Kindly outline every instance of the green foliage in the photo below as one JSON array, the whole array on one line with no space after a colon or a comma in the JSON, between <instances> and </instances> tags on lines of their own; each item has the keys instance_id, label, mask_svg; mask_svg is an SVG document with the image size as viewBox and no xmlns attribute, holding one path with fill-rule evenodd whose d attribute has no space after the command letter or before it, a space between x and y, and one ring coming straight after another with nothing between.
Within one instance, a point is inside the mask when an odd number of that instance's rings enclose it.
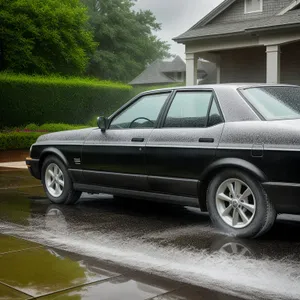
<instances>
[{"instance_id":1,"label":"green foliage","mask_svg":"<svg viewBox=\"0 0 300 300\"><path fill-rule=\"evenodd\" d=\"M62 123L47 123L40 126L33 123L30 124L26 125L25 127L20 129L20 131L24 130L24 131L28 130L29 131L34 131L39 132L37 131L46 132L54 132L68 130L73 130L87 128L90 126L82 125L73 125Z\"/></svg>"},{"instance_id":2,"label":"green foliage","mask_svg":"<svg viewBox=\"0 0 300 300\"><path fill-rule=\"evenodd\" d=\"M24 127L18 128L8 128L4 131L0 133L0 150L21 149L28 149L35 142L38 137L49 132L54 132L68 130L73 130L87 128L90 126L80 125L73 125L61 123L47 123L40 126L32 123Z\"/></svg>"},{"instance_id":3,"label":"green foliage","mask_svg":"<svg viewBox=\"0 0 300 300\"><path fill-rule=\"evenodd\" d=\"M100 117L98 116L94 116L91 118L90 119L86 124L91 127L93 127L97 126L97 117Z\"/></svg>"},{"instance_id":4,"label":"green foliage","mask_svg":"<svg viewBox=\"0 0 300 300\"><path fill-rule=\"evenodd\" d=\"M21 149L29 149L31 145L35 142L38 137L44 133L30 132L31 133L24 132L11 132L9 133L0 133L0 150Z\"/></svg>"},{"instance_id":5,"label":"green foliage","mask_svg":"<svg viewBox=\"0 0 300 300\"><path fill-rule=\"evenodd\" d=\"M88 63L89 57L95 50L96 44L93 40L93 36L87 24L88 17L85 6L78 0L0 0L0 41L2 41L3 55L2 68L6 70L12 70L18 72L47 74L51 73L74 74L78 74L84 72Z\"/></svg>"},{"instance_id":6,"label":"green foliage","mask_svg":"<svg viewBox=\"0 0 300 300\"><path fill-rule=\"evenodd\" d=\"M97 50L92 56L88 70L88 74L106 79L128 82L142 72L147 65L157 59L169 56L169 45L159 39L152 33L161 29L154 16L149 10L143 11L137 11L133 10L134 0L82 0L82 2L88 6L90 17L90 24L94 31L94 39L98 44Z\"/></svg>"},{"instance_id":7,"label":"green foliage","mask_svg":"<svg viewBox=\"0 0 300 300\"><path fill-rule=\"evenodd\" d=\"M38 127L38 130L43 130L49 132L54 132L68 130L74 130L79 129L88 128L88 126L80 125L73 125L61 123L47 123Z\"/></svg>"},{"instance_id":8,"label":"green foliage","mask_svg":"<svg viewBox=\"0 0 300 300\"><path fill-rule=\"evenodd\" d=\"M39 126L33 123L28 124L27 126L25 126L24 130L34 131L38 131L39 130Z\"/></svg>"},{"instance_id":9,"label":"green foliage","mask_svg":"<svg viewBox=\"0 0 300 300\"><path fill-rule=\"evenodd\" d=\"M104 115L108 116L123 104L129 100L132 94L132 87L122 84L105 81L101 81L94 79L86 79L74 78L68 79L60 77L44 77L7 74L0 73L0 128L6 126L18 126L31 123L39 124L48 123L58 123L62 122L72 124L84 124L95 115Z\"/></svg>"},{"instance_id":10,"label":"green foliage","mask_svg":"<svg viewBox=\"0 0 300 300\"><path fill-rule=\"evenodd\" d=\"M27 84L51 85L57 85L75 87L75 86L82 87L84 86L89 87L109 87L125 89L131 89L132 87L123 83L101 80L101 81L95 78L85 77L67 77L51 75L52 76L43 76L39 75L31 76L24 74L16 74L8 72L2 72L0 75L0 82L22 83Z\"/></svg>"}]
</instances>

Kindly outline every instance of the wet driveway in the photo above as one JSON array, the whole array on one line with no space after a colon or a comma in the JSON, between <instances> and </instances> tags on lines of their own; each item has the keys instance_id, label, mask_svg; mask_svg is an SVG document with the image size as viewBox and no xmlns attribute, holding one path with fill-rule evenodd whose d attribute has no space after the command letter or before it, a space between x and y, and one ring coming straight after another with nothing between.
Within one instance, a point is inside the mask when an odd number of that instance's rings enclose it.
<instances>
[{"instance_id":1,"label":"wet driveway","mask_svg":"<svg viewBox=\"0 0 300 300\"><path fill-rule=\"evenodd\" d=\"M126 300L145 299L165 300L204 299L228 300L233 299L300 299L300 216L280 216L271 232L267 235L256 240L239 240L221 234L211 226L208 216L194 209L136 200L115 200L106 195L92 195L84 194L81 200L74 206L59 206L50 204L38 182L29 176L27 170L0 168L0 299L29 299L35 297L42 299L102 299L107 300L122 299Z\"/></svg>"}]
</instances>

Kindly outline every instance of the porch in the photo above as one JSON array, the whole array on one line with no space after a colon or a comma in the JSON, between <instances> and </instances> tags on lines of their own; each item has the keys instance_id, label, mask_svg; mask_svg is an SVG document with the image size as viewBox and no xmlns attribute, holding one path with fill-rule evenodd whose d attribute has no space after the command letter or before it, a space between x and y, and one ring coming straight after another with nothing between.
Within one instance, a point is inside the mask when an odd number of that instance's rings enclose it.
<instances>
[{"instance_id":1,"label":"porch","mask_svg":"<svg viewBox=\"0 0 300 300\"><path fill-rule=\"evenodd\" d=\"M260 36L256 35L245 37L224 37L217 39L208 39L190 42L186 43L186 66L187 70L186 77L186 85L195 85L197 81L196 70L196 65L199 58L214 62L217 66L217 74L216 83L243 82L269 83L300 84L300 34L296 32L284 33L279 33Z\"/></svg>"}]
</instances>

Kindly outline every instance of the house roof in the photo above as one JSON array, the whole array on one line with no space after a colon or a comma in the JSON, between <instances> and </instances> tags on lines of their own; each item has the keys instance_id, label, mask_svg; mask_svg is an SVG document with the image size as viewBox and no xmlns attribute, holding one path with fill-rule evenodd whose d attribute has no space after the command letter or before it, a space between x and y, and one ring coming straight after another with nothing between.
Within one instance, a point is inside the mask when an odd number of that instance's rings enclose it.
<instances>
[{"instance_id":1,"label":"house roof","mask_svg":"<svg viewBox=\"0 0 300 300\"><path fill-rule=\"evenodd\" d=\"M168 83L174 83L174 80L164 75L161 70L164 64L164 62L160 60L156 60L147 68L139 75L128 84L134 85L143 84L149 84Z\"/></svg>"},{"instance_id":2,"label":"house roof","mask_svg":"<svg viewBox=\"0 0 300 300\"><path fill-rule=\"evenodd\" d=\"M180 56L176 56L173 61L166 61L162 62L161 69L161 71L166 73L169 72L184 72L186 69L186 65L185 63Z\"/></svg>"},{"instance_id":3,"label":"house roof","mask_svg":"<svg viewBox=\"0 0 300 300\"><path fill-rule=\"evenodd\" d=\"M203 18L190 29L190 30L193 29L200 27L198 26L203 26L205 25L220 14L225 10L232 4L237 0L226 0L222 2Z\"/></svg>"},{"instance_id":4,"label":"house roof","mask_svg":"<svg viewBox=\"0 0 300 300\"><path fill-rule=\"evenodd\" d=\"M298 10L288 10L296 7L295 3L299 4L297 0L289 4L286 8L282 10L276 15L263 17L235 22L212 24L209 23L231 5L238 0L225 0L218 6L186 32L173 39L179 43L191 40L210 38L229 35L245 34L263 30L275 29L285 27L300 27L300 15Z\"/></svg>"},{"instance_id":5,"label":"house roof","mask_svg":"<svg viewBox=\"0 0 300 300\"><path fill-rule=\"evenodd\" d=\"M295 10L294 11L290 11L281 16L275 15L277 16L268 17L257 19L250 20L224 24L208 25L201 27L197 29L191 29L179 36L174 39L175 41L180 42L197 39L201 39L226 35L240 34L244 34L248 32L255 32L263 30L273 29L285 27L300 26L300 16L299 11Z\"/></svg>"},{"instance_id":6,"label":"house roof","mask_svg":"<svg viewBox=\"0 0 300 300\"><path fill-rule=\"evenodd\" d=\"M128 84L134 85L153 84L177 83L177 81L167 76L167 73L180 72L186 72L186 65L180 56L176 56L172 61L168 61L158 60L155 61L151 64L139 75ZM204 74L206 73L200 60L198 63L198 70L202 70Z\"/></svg>"}]
</instances>

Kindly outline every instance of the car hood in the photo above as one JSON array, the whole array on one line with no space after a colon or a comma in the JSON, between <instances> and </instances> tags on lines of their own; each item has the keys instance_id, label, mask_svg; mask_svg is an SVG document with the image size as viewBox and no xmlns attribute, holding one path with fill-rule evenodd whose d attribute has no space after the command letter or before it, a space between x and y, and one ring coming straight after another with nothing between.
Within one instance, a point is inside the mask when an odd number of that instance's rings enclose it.
<instances>
[{"instance_id":1,"label":"car hood","mask_svg":"<svg viewBox=\"0 0 300 300\"><path fill-rule=\"evenodd\" d=\"M92 131L96 129L97 128L85 128L87 129L72 130L56 132L43 135L38 138L36 143L43 143L52 142L50 143L56 142L60 143L64 142L69 143L83 143L91 132Z\"/></svg>"}]
</instances>

